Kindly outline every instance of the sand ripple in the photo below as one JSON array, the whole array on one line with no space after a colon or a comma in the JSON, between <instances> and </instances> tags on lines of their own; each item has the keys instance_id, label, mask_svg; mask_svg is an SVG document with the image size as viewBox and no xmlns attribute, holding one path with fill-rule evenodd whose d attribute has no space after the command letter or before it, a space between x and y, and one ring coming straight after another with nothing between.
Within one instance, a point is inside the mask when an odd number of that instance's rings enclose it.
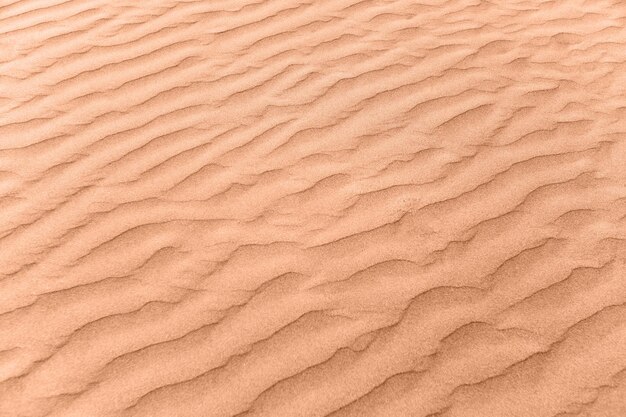
<instances>
[{"instance_id":1,"label":"sand ripple","mask_svg":"<svg viewBox=\"0 0 626 417\"><path fill-rule=\"evenodd\" d=\"M626 5L623 1L411 0L150 0L0 0L0 417L401 416L436 417L624 417L626 410Z\"/></svg>"}]
</instances>

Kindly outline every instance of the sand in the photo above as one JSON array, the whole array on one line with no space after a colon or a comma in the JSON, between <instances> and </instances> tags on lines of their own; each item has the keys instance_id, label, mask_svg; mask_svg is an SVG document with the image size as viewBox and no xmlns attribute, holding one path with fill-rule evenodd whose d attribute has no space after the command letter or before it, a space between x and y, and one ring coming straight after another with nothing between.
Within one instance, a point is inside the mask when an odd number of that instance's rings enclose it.
<instances>
[{"instance_id":1,"label":"sand","mask_svg":"<svg viewBox=\"0 0 626 417\"><path fill-rule=\"evenodd\" d=\"M0 5L0 417L292 417L403 416L426 417L626 417L626 2L613 0L522 1L514 0L1 0Z\"/></svg>"}]
</instances>

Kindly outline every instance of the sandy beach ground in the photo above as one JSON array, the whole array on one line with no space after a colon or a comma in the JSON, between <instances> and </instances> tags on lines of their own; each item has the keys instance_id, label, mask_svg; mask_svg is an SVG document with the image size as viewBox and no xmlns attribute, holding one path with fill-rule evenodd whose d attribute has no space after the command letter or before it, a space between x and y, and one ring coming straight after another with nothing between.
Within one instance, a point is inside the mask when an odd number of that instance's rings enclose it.
<instances>
[{"instance_id":1,"label":"sandy beach ground","mask_svg":"<svg viewBox=\"0 0 626 417\"><path fill-rule=\"evenodd\" d=\"M626 2L614 0L0 0L0 417L626 417Z\"/></svg>"}]
</instances>

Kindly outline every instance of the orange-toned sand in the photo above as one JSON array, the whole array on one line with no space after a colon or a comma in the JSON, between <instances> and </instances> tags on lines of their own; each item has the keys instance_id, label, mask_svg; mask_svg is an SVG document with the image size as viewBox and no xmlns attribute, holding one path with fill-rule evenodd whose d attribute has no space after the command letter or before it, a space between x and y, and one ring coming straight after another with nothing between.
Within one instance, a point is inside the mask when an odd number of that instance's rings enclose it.
<instances>
[{"instance_id":1,"label":"orange-toned sand","mask_svg":"<svg viewBox=\"0 0 626 417\"><path fill-rule=\"evenodd\" d=\"M626 417L626 2L617 0L0 0L0 417L396 417Z\"/></svg>"}]
</instances>

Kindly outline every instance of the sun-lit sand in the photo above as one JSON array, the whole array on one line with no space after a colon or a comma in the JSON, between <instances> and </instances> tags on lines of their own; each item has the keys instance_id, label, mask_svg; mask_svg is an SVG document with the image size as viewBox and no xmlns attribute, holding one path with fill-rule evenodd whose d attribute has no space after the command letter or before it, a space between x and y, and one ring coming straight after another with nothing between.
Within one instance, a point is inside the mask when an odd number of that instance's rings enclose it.
<instances>
[{"instance_id":1,"label":"sun-lit sand","mask_svg":"<svg viewBox=\"0 0 626 417\"><path fill-rule=\"evenodd\" d=\"M626 417L626 2L614 0L521 1L511 0L0 0L0 417L574 417Z\"/></svg>"}]
</instances>

